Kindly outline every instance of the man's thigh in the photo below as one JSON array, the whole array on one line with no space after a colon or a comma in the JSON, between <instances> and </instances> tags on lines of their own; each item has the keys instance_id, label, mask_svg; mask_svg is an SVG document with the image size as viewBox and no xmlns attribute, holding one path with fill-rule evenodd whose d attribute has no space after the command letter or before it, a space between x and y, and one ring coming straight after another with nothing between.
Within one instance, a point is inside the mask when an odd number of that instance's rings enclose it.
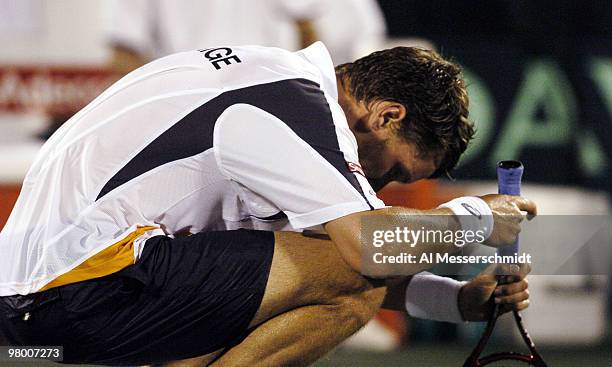
<instances>
[{"instance_id":1,"label":"man's thigh","mask_svg":"<svg viewBox=\"0 0 612 367\"><path fill-rule=\"evenodd\" d=\"M305 236L299 233L281 232L276 232L274 254L266 288L261 305L250 326L253 326L284 312L306 305L327 304L339 297L360 294L373 287L371 282L348 266L341 257L334 244L329 240Z\"/></svg>"}]
</instances>

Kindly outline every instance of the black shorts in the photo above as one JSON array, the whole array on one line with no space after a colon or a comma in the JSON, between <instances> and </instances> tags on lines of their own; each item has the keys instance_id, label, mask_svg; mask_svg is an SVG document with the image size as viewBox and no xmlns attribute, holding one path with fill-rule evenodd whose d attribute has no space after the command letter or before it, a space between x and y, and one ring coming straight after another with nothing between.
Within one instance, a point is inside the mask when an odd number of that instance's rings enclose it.
<instances>
[{"instance_id":1,"label":"black shorts","mask_svg":"<svg viewBox=\"0 0 612 367\"><path fill-rule=\"evenodd\" d=\"M0 297L0 327L12 345L63 345L65 363L89 363L115 365L141 365L195 357L238 344L248 334L248 327L261 303L270 270L274 248L274 236L272 232L239 230L219 232L206 232L176 239L160 236L147 240L141 257L137 263L109 276L67 285L30 295Z\"/></svg>"}]
</instances>

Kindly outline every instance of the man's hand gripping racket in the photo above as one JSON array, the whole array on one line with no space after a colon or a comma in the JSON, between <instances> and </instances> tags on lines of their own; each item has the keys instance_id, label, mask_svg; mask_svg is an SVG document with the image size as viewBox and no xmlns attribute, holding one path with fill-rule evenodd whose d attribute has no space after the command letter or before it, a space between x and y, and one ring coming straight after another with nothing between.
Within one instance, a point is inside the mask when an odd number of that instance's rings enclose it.
<instances>
[{"instance_id":1,"label":"man's hand gripping racket","mask_svg":"<svg viewBox=\"0 0 612 367\"><path fill-rule=\"evenodd\" d=\"M498 366L525 366L548 367L537 351L533 342L524 327L520 313L515 308L512 312L523 341L525 342L530 353L528 354L523 354L515 352L500 352L480 357L489 340L496 323L497 319L504 311L499 303L494 303L493 311L489 319L485 330L478 344L463 365L465 367ZM498 164L497 169L499 194L520 196L520 190L523 167L521 163L517 161L503 161ZM500 256L517 254L519 249L518 239L513 245L499 248L498 253ZM505 276L500 276L499 283L503 282ZM515 265L517 274L520 268Z\"/></svg>"}]
</instances>

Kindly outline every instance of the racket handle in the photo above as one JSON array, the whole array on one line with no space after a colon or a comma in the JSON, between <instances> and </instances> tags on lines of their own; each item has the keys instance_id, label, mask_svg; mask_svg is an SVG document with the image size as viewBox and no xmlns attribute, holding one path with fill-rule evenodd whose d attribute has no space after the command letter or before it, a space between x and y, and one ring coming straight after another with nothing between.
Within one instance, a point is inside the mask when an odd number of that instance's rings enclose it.
<instances>
[{"instance_id":1,"label":"racket handle","mask_svg":"<svg viewBox=\"0 0 612 367\"><path fill-rule=\"evenodd\" d=\"M521 194L521 181L524 168L520 161L512 160L508 160L506 161L500 161L497 166L498 193L501 194L517 196ZM519 243L518 238L513 245L500 248L496 251L500 256L513 255L519 251Z\"/></svg>"}]
</instances>

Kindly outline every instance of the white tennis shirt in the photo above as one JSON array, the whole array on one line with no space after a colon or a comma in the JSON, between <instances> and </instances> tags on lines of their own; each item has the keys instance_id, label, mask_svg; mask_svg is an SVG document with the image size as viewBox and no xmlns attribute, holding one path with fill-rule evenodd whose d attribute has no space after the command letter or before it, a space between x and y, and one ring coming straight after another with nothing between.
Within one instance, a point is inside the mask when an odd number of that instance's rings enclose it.
<instances>
[{"instance_id":1,"label":"white tennis shirt","mask_svg":"<svg viewBox=\"0 0 612 367\"><path fill-rule=\"evenodd\" d=\"M335 73L329 54L321 42L294 53L282 49L253 46L208 49L179 53L156 60L136 70L114 84L62 126L44 145L25 178L21 194L0 237L0 295L26 294L60 285L110 274L134 262L142 251L145 240L153 236L242 228L301 231L351 213L384 207L360 171L355 138L338 103Z\"/></svg>"}]
</instances>

